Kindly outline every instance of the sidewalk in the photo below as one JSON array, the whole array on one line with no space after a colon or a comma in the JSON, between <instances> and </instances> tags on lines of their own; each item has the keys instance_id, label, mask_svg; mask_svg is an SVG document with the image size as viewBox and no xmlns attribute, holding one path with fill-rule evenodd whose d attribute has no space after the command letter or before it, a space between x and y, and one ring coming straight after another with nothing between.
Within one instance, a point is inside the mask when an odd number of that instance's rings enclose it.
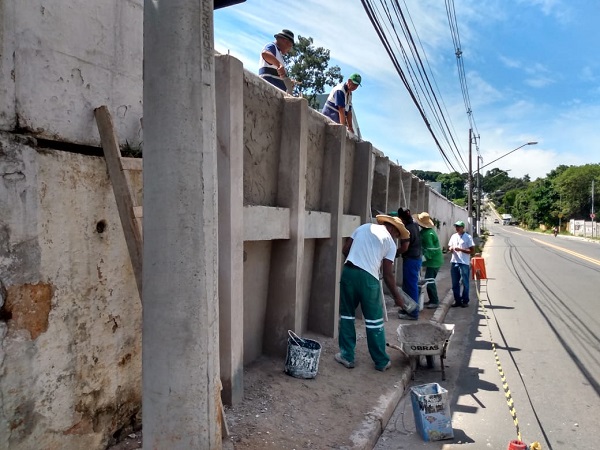
<instances>
[{"instance_id":1,"label":"sidewalk","mask_svg":"<svg viewBox=\"0 0 600 450\"><path fill-rule=\"evenodd\" d=\"M231 438L224 441L224 448L231 449L350 449L372 449L380 436L411 380L411 370L408 358L400 351L388 347L392 367L384 373L375 370L367 349L364 323L357 319L356 324L357 333L356 364L354 369L347 369L334 360L334 354L338 352L337 340L307 333L301 337L317 340L322 346L317 377L310 380L297 379L284 374L285 358L271 358L263 357L246 368L244 375L245 398L241 405L225 409ZM449 270L449 255L445 255L446 262L437 277L437 283L441 304L436 310L423 309L419 321L433 321L442 323L453 300ZM385 326L388 343L398 343L396 329L400 323L414 323L397 319L397 308L390 297L386 296L389 319ZM420 368L418 370L435 370L441 376L438 357L434 369Z\"/></svg>"},{"instance_id":2,"label":"sidewalk","mask_svg":"<svg viewBox=\"0 0 600 450\"><path fill-rule=\"evenodd\" d=\"M333 359L338 350L338 340L308 333L301 336L318 341L322 346L317 377L307 380L294 378L284 373L285 358L261 357L244 369L244 401L239 405L225 410L230 437L222 441L225 450L286 450L315 449L372 450L411 382L411 369L409 359L401 351L387 348L393 365L385 372L376 371L367 349L364 321L356 319L357 340L355 368L348 370ZM443 323L453 299L451 288L449 254L444 254L445 262L436 280L441 305L435 310L423 309L418 320ZM402 323L416 323L397 319L397 308L390 296L385 296L389 319L385 326L388 343L398 344L396 329ZM136 431L109 450L136 450L142 448L143 431ZM441 377L438 357L434 369L419 367L420 371L434 371L433 375ZM454 369L452 360L447 362L446 373Z\"/></svg>"}]
</instances>

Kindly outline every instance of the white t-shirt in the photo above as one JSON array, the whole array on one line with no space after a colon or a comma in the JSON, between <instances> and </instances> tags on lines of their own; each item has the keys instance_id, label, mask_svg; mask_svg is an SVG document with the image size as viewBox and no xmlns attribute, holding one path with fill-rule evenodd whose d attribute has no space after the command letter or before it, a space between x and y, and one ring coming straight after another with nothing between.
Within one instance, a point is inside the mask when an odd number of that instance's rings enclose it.
<instances>
[{"instance_id":1,"label":"white t-shirt","mask_svg":"<svg viewBox=\"0 0 600 450\"><path fill-rule=\"evenodd\" d=\"M464 232L462 236L458 233L454 233L449 240L448 247L467 249L474 246L474 243L472 238L468 233ZM453 250L451 258L451 263L457 263L469 265L470 263L470 256L468 253L460 252L454 252Z\"/></svg>"},{"instance_id":2,"label":"white t-shirt","mask_svg":"<svg viewBox=\"0 0 600 450\"><path fill-rule=\"evenodd\" d=\"M346 261L349 261L356 266L366 271L379 280L379 272L382 261L384 258L394 262L397 248L394 240L384 225L367 223L358 227L351 235L353 241Z\"/></svg>"}]
</instances>

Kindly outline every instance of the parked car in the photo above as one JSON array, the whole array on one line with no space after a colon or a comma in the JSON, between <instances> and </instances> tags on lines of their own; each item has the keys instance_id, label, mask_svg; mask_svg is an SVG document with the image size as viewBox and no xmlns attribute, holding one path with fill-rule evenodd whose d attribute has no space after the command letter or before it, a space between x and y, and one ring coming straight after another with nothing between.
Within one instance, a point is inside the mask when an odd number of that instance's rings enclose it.
<instances>
[{"instance_id":1,"label":"parked car","mask_svg":"<svg viewBox=\"0 0 600 450\"><path fill-rule=\"evenodd\" d=\"M494 224L499 224L499 219L495 218L497 219L494 219Z\"/></svg>"}]
</instances>

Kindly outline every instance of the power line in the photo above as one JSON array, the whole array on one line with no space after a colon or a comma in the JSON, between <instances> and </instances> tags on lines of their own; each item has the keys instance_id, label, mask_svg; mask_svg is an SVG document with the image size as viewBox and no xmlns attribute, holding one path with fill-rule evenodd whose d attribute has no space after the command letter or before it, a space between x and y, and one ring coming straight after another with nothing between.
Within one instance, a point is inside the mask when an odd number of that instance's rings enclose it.
<instances>
[{"instance_id":1,"label":"power line","mask_svg":"<svg viewBox=\"0 0 600 450\"><path fill-rule=\"evenodd\" d=\"M458 172L450 159L449 152L460 168L466 168L464 161L461 157L439 101L430 79L433 75L428 75L416 44L404 15L397 0L391 1L391 8L385 1L380 0L381 9L370 0L361 0L364 8L390 59L434 140L446 164L453 171ZM445 140L448 151L442 147L441 140ZM438 132L443 137L439 139L433 127L437 127ZM400 39L399 31L404 36L404 40ZM405 68L399 63L402 59ZM431 116L433 122L429 121L428 115Z\"/></svg>"},{"instance_id":2,"label":"power line","mask_svg":"<svg viewBox=\"0 0 600 450\"><path fill-rule=\"evenodd\" d=\"M463 173L469 170L459 148L459 140L455 138L456 133L432 71L421 41L405 1L403 1L404 11L397 0L361 0L364 8L390 59L434 140L446 165L453 171L459 172L455 167L459 167ZM445 0L448 19L456 56L459 82L470 126L473 131L473 143L479 157L479 135L470 102L455 10L453 0Z\"/></svg>"}]
</instances>

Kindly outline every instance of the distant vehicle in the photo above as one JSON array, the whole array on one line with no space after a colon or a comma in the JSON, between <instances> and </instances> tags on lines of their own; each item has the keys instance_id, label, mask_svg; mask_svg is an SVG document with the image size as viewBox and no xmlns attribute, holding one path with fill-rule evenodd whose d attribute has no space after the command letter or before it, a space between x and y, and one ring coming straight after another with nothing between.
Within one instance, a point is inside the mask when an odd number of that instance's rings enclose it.
<instances>
[{"instance_id":1,"label":"distant vehicle","mask_svg":"<svg viewBox=\"0 0 600 450\"><path fill-rule=\"evenodd\" d=\"M510 224L512 220L512 215L508 214L502 214L503 225L510 225Z\"/></svg>"},{"instance_id":2,"label":"distant vehicle","mask_svg":"<svg viewBox=\"0 0 600 450\"><path fill-rule=\"evenodd\" d=\"M499 224L499 219L495 219L494 222L494 224Z\"/></svg>"}]
</instances>

